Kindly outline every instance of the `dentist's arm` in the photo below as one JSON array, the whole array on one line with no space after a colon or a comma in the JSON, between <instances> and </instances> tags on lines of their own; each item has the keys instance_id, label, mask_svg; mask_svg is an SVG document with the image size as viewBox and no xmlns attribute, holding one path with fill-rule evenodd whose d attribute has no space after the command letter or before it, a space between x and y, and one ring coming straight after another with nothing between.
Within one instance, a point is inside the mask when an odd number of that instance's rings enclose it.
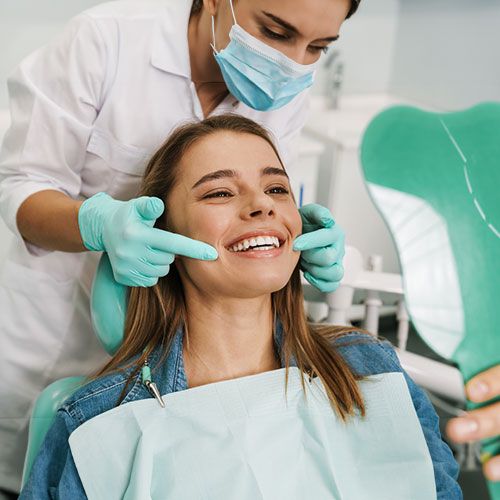
<instances>
[{"instance_id":1,"label":"dentist's arm","mask_svg":"<svg viewBox=\"0 0 500 500\"><path fill-rule=\"evenodd\" d=\"M85 250L78 225L78 212L82 202L74 200L62 192L54 190L44 190L35 193L28 197L20 206L17 212L16 219L18 229L24 239L28 242L47 250L57 250L67 252L80 252Z\"/></svg>"},{"instance_id":2,"label":"dentist's arm","mask_svg":"<svg viewBox=\"0 0 500 500\"><path fill-rule=\"evenodd\" d=\"M82 202L76 201L57 191L42 191L31 196L21 205L17 215L18 228L24 239L45 249L73 252L88 250L95 251L104 251L108 253L116 281L124 285L149 287L157 283L160 277L167 275L176 254L203 260L213 260L218 257L217 250L208 244L153 227L156 220L164 211L164 203L158 198L145 196L127 201L118 201L104 193L99 193Z\"/></svg>"},{"instance_id":3,"label":"dentist's arm","mask_svg":"<svg viewBox=\"0 0 500 500\"><path fill-rule=\"evenodd\" d=\"M458 443L474 441L500 435L500 401L496 401L479 409L468 412L468 416L451 419L447 424L446 431L449 437L454 441ZM500 395L500 365L496 365L472 378L466 385L466 390L467 398L472 401L478 403L495 399ZM500 481L500 455L497 454L486 461L483 467L485 476L491 481Z\"/></svg>"}]
</instances>

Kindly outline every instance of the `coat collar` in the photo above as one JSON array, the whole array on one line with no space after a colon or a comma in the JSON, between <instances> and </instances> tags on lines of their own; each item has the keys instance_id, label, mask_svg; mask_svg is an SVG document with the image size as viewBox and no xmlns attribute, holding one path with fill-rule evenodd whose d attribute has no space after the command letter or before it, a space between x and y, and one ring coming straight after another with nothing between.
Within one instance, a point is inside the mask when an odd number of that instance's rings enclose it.
<instances>
[{"instance_id":1,"label":"coat collar","mask_svg":"<svg viewBox=\"0 0 500 500\"><path fill-rule=\"evenodd\" d=\"M151 63L155 68L180 76L191 79L191 71L189 55L188 34L188 25L192 3L190 0L169 0L166 5L154 28L152 38Z\"/></svg>"}]
</instances>

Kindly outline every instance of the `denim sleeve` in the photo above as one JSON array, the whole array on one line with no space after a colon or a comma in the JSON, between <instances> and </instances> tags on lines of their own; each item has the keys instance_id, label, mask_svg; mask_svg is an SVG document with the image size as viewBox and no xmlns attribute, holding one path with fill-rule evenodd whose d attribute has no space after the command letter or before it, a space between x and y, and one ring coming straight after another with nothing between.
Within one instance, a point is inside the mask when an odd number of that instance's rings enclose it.
<instances>
[{"instance_id":1,"label":"denim sleeve","mask_svg":"<svg viewBox=\"0 0 500 500\"><path fill-rule=\"evenodd\" d=\"M56 415L55 420L49 430L35 459L27 481L19 496L19 500L48 500L69 499L74 500L87 499L86 495L75 465L68 442L69 436L74 426L70 415L65 410L59 410Z\"/></svg>"},{"instance_id":2,"label":"denim sleeve","mask_svg":"<svg viewBox=\"0 0 500 500\"><path fill-rule=\"evenodd\" d=\"M387 341L380 342L380 344L398 368L404 375L413 401L414 406L422 427L423 431L433 463L437 495L438 500L448 500L463 499L463 495L457 480L459 472L459 467L449 447L442 439L439 427L439 418L426 394L409 376L402 367L396 353L391 344Z\"/></svg>"}]
</instances>

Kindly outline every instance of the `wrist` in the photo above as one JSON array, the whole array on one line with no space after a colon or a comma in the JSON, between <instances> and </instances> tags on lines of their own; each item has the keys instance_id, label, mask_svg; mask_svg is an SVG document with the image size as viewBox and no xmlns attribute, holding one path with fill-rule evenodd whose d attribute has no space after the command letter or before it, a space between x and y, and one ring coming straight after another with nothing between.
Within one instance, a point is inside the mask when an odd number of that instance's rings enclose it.
<instances>
[{"instance_id":1,"label":"wrist","mask_svg":"<svg viewBox=\"0 0 500 500\"><path fill-rule=\"evenodd\" d=\"M99 192L86 200L81 204L78 210L78 224L83 244L87 250L94 251L105 251L103 240L103 229L105 216L108 212L107 207L118 202L104 192Z\"/></svg>"}]
</instances>

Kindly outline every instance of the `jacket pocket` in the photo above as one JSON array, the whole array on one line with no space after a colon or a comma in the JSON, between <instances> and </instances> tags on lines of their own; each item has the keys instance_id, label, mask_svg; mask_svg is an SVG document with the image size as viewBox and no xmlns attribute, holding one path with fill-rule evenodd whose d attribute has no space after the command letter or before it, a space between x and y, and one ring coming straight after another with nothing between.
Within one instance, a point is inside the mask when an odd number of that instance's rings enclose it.
<instances>
[{"instance_id":1,"label":"jacket pocket","mask_svg":"<svg viewBox=\"0 0 500 500\"><path fill-rule=\"evenodd\" d=\"M125 145L119 142L110 135L102 131L96 129L92 133L87 147L87 151L96 155L103 159L108 165L112 169L131 175L142 176L150 154L149 150L129 145Z\"/></svg>"},{"instance_id":2,"label":"jacket pocket","mask_svg":"<svg viewBox=\"0 0 500 500\"><path fill-rule=\"evenodd\" d=\"M107 169L107 180L105 192L117 199L127 200L135 197L139 189L145 169L152 152L144 148L139 148L134 146L122 144L109 134L96 128L91 134L87 148L87 152L96 157L97 165L94 160L93 170L100 170L104 176ZM99 176L99 171L95 173Z\"/></svg>"}]
</instances>

